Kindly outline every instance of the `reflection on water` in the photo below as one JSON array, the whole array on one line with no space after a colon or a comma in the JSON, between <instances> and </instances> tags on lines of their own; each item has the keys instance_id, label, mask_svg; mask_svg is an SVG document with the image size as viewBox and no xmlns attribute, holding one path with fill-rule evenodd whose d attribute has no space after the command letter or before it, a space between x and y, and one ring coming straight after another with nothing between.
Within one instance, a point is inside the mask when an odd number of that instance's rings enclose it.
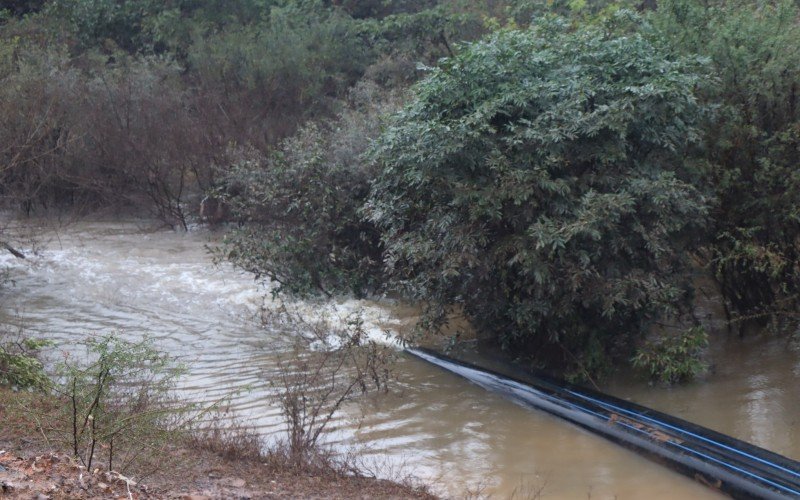
<instances>
[{"instance_id":1,"label":"reflection on water","mask_svg":"<svg viewBox=\"0 0 800 500\"><path fill-rule=\"evenodd\" d=\"M789 338L762 333L743 337L722 335L713 342L709 355L714 370L704 381L667 389L653 389L642 383L632 384L623 375L613 381L605 391L672 414L800 461L800 387L797 383L800 370L800 356Z\"/></svg>"},{"instance_id":2,"label":"reflection on water","mask_svg":"<svg viewBox=\"0 0 800 500\"><path fill-rule=\"evenodd\" d=\"M214 267L205 249L210 236L202 230L187 234L142 231L134 224L93 224L75 225L49 242L41 258L22 262L2 256L3 264L10 266L18 285L3 292L4 310L19 312L5 316L5 322L23 322L27 332L57 339L67 349L90 334L115 331L130 339L153 336L160 348L179 358L190 371L181 384L186 395L196 400L211 401L232 394L233 408L268 436L280 429L279 410L270 403L267 377L276 367L276 356L285 351L287 331L265 331L255 319L265 293L252 279L227 267ZM351 407L334 422L333 444L360 447L368 461L383 465L381 474L410 473L436 482L442 490L458 496L470 488L502 498L516 492L518 498L543 487L544 498L713 498L713 492L611 443L547 415L507 401L416 359L401 358L396 370L399 378L399 390L385 397L365 399L359 407ZM731 342L714 353L718 368L708 383L667 390L615 380L610 391L799 459L800 435L797 425L800 396L793 381L800 369L797 355L778 342L749 339L744 343ZM348 300L332 303L295 303L309 317L325 315L334 320L362 310L368 329L377 337L383 328L402 328L410 322L408 311L365 301Z\"/></svg>"}]
</instances>

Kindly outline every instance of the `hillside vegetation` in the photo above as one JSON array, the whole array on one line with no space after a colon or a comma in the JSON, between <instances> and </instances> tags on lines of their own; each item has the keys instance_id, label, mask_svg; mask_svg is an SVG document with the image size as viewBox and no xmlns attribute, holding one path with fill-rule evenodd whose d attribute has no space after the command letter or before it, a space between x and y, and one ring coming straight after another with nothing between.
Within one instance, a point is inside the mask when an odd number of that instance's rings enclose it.
<instances>
[{"instance_id":1,"label":"hillside vegetation","mask_svg":"<svg viewBox=\"0 0 800 500\"><path fill-rule=\"evenodd\" d=\"M27 214L104 210L150 213L175 228L185 228L200 215L207 223L230 222L220 257L279 285L277 293L391 295L417 302L426 310L419 331L437 331L453 313L465 315L481 336L538 365L588 379L632 360L670 383L693 376L704 365L697 359L708 339L694 311L694 284L701 275L713 279L732 332L769 323L781 331L796 316L800 289L800 115L800 28L796 3L782 0L543 1L389 0L42 0L0 2L0 189L5 207Z\"/></svg>"}]
</instances>

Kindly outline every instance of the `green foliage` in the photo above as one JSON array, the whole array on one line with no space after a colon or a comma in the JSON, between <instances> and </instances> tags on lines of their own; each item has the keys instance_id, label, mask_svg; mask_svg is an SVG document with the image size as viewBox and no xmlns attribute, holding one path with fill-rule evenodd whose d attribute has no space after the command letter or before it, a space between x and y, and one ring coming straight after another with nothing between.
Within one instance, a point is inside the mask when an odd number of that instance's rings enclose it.
<instances>
[{"instance_id":1,"label":"green foliage","mask_svg":"<svg viewBox=\"0 0 800 500\"><path fill-rule=\"evenodd\" d=\"M14 56L19 44L19 37L12 37L14 38L0 40L0 78L5 78L14 71Z\"/></svg>"},{"instance_id":2,"label":"green foliage","mask_svg":"<svg viewBox=\"0 0 800 500\"><path fill-rule=\"evenodd\" d=\"M38 356L41 350L53 345L51 341L27 338L15 341L4 341L0 346L0 385L9 386L17 390L45 390L50 387L50 380Z\"/></svg>"},{"instance_id":3,"label":"green foliage","mask_svg":"<svg viewBox=\"0 0 800 500\"><path fill-rule=\"evenodd\" d=\"M144 18L142 27L149 41L149 48L156 52L166 51L176 56L179 60L184 61L188 55L191 45L227 28L257 24L269 18L270 11L273 6L285 3L279 0L238 0L234 2L223 0L174 0L161 3L159 9Z\"/></svg>"},{"instance_id":4,"label":"green foliage","mask_svg":"<svg viewBox=\"0 0 800 500\"><path fill-rule=\"evenodd\" d=\"M436 0L342 0L335 2L339 7L353 17L357 19L370 19L368 18L382 19L391 15L413 13L433 8L437 4Z\"/></svg>"},{"instance_id":5,"label":"green foliage","mask_svg":"<svg viewBox=\"0 0 800 500\"><path fill-rule=\"evenodd\" d=\"M683 250L704 219L706 200L688 181L693 174L684 157L703 112L693 94L702 77L695 61L667 56L639 35L616 36L596 27L570 30L563 21L550 19L526 31L504 30L461 50L414 89L415 97L378 141L374 154L382 169L367 206L368 218L381 229L387 268L407 296L431 305L433 325L444 320L447 305L458 304L478 328L508 347L525 348L557 366L580 365L586 374L603 370L610 352L646 328L650 317L675 311L687 293Z\"/></svg>"},{"instance_id":6,"label":"green foliage","mask_svg":"<svg viewBox=\"0 0 800 500\"><path fill-rule=\"evenodd\" d=\"M0 3L0 23L3 19L4 11L6 16L21 16L39 11L43 6L46 0L2 0Z\"/></svg>"},{"instance_id":7,"label":"green foliage","mask_svg":"<svg viewBox=\"0 0 800 500\"><path fill-rule=\"evenodd\" d=\"M226 258L260 278L267 277L280 285L275 292L285 291L297 294L344 292L362 295L379 287L382 266L378 234L373 226L362 219L359 211L367 197L375 168L360 157L380 128L380 115L389 104L383 104L374 86L362 85L353 91L354 107L342 112L336 121L322 125L307 125L295 136L285 141L278 150L267 159L242 156L225 174L224 184L236 218L245 224L227 235L223 252Z\"/></svg>"},{"instance_id":8,"label":"green foliage","mask_svg":"<svg viewBox=\"0 0 800 500\"><path fill-rule=\"evenodd\" d=\"M702 353L708 344L708 336L705 330L699 326L688 330L674 334L665 334L655 341L646 342L631 360L635 368L646 370L651 378L669 384L684 382L692 379L708 368L701 358Z\"/></svg>"},{"instance_id":9,"label":"green foliage","mask_svg":"<svg viewBox=\"0 0 800 500\"><path fill-rule=\"evenodd\" d=\"M434 62L440 57L453 55L455 41L474 38L483 32L481 18L471 13L455 12L445 4L418 11L418 12L397 13L380 19L366 20L360 26L370 42L382 53L393 54L412 54L422 58L424 62Z\"/></svg>"},{"instance_id":10,"label":"green foliage","mask_svg":"<svg viewBox=\"0 0 800 500\"><path fill-rule=\"evenodd\" d=\"M577 26L591 24L602 24L620 12L625 11L643 10L656 3L651 0L535 0L509 0L500 3L504 8L505 17L518 26L528 26L540 18L555 14L564 17Z\"/></svg>"},{"instance_id":11,"label":"green foliage","mask_svg":"<svg viewBox=\"0 0 800 500\"><path fill-rule=\"evenodd\" d=\"M65 22L67 27L75 36L80 47L85 48L110 42L127 51L135 52L148 45L146 33L143 26L146 18L155 14L164 7L164 3L156 0L52 0L47 7L50 13Z\"/></svg>"},{"instance_id":12,"label":"green foliage","mask_svg":"<svg viewBox=\"0 0 800 500\"><path fill-rule=\"evenodd\" d=\"M526 348L578 375L602 370L614 355L628 359L626 336L641 333L652 317L673 312L686 296L682 252L705 257L737 319L796 309L800 295L800 204L798 87L800 75L800 12L792 0L663 0L644 23L626 7L649 8L656 2L569 0L474 2L466 0L300 0L40 0L0 2L0 193L6 205L26 209L69 205L94 208L116 203L147 207L173 226L184 226L207 188L228 200L240 225L229 237L224 252L235 264L281 283L280 291L364 294L386 289L387 269L395 286L430 309L424 324L436 328L457 305L481 328L510 347ZM405 87L426 73L431 77L414 89L412 103L378 142L373 163L360 157L381 128L386 93ZM368 80L382 86L357 104L344 102L355 85ZM708 214L711 222L708 238L692 233ZM489 31L497 31L480 44L463 45ZM702 68L689 59L698 54L709 64ZM546 21L554 11L568 20ZM538 19L531 31L516 30Z\"/></svg>"},{"instance_id":13,"label":"green foliage","mask_svg":"<svg viewBox=\"0 0 800 500\"><path fill-rule=\"evenodd\" d=\"M707 184L713 187L718 201L713 214L714 223L711 246L711 265L727 303L740 315L756 315L795 307L800 289L800 255L797 244L800 233L798 210L800 203L800 178L797 173L800 108L797 95L800 88L800 12L793 1L756 2L745 0L702 2L698 0L669 0L659 3L659 9L652 17L654 36L676 53L696 53L709 57L717 78L715 85L706 87L702 97L719 108L705 126L703 133L708 168L705 174Z\"/></svg>"},{"instance_id":14,"label":"green foliage","mask_svg":"<svg viewBox=\"0 0 800 500\"><path fill-rule=\"evenodd\" d=\"M234 2L219 0L52 0L47 4L46 13L63 21L62 29L73 38L79 51L99 47L105 50L121 49L130 53L160 53L168 51L180 56L185 56L189 47L195 38L204 38L215 31L230 26L244 26L253 24L269 18L272 7L288 4L293 5L298 3L278 0L238 0Z\"/></svg>"},{"instance_id":15,"label":"green foliage","mask_svg":"<svg viewBox=\"0 0 800 500\"><path fill-rule=\"evenodd\" d=\"M306 119L330 113L332 100L344 97L349 87L362 75L370 60L370 55L350 18L312 3L315 8L292 4L286 7L271 9L269 18L263 22L249 25L234 25L196 41L189 49L188 62L193 78L202 88L225 96L225 115L220 118L229 120L240 143L254 146L263 150L291 134Z\"/></svg>"},{"instance_id":16,"label":"green foliage","mask_svg":"<svg viewBox=\"0 0 800 500\"><path fill-rule=\"evenodd\" d=\"M102 459L109 470L124 472L132 467L141 468L158 464L159 456L157 451L172 435L171 421L179 410L172 404L171 394L180 371L168 356L159 353L148 339L133 344L109 335L86 342L88 362L75 363L68 357L58 369L58 385L55 391L68 402L63 409L63 414L54 426L68 436L70 447L77 458L88 468Z\"/></svg>"},{"instance_id":17,"label":"green foliage","mask_svg":"<svg viewBox=\"0 0 800 500\"><path fill-rule=\"evenodd\" d=\"M233 25L228 29L197 41L189 55L189 63L202 81L257 90L270 100L289 99L290 93L312 96L318 94L326 79L341 80L363 71L365 55L350 18L320 8L307 10L294 5L282 8L273 8L268 19L262 23L242 26Z\"/></svg>"}]
</instances>

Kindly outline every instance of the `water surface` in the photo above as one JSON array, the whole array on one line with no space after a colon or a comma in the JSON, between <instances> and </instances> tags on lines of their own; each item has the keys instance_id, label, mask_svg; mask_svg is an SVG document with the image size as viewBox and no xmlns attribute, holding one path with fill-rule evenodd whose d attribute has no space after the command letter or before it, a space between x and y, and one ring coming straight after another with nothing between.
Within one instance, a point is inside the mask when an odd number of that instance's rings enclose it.
<instances>
[{"instance_id":1,"label":"water surface","mask_svg":"<svg viewBox=\"0 0 800 500\"><path fill-rule=\"evenodd\" d=\"M189 369L181 384L183 393L194 400L212 401L231 394L234 411L268 437L281 430L279 411L270 396L272 389L266 378L276 369L277 357L285 354L291 335L303 333L265 329L256 317L267 291L248 276L225 266L214 266L206 248L216 237L203 230L180 233L147 230L141 223L78 223L48 237L40 256L23 262L4 255L1 263L10 266L16 285L3 291L4 322L22 325L28 334L55 339L67 350L90 335L114 332L133 341L149 334L161 349L179 358ZM717 494L636 454L546 414L507 401L414 358L402 357L397 365L398 387L393 393L349 407L333 424L332 443L341 447L356 446L382 476L411 474L435 483L438 491L457 497L479 491L500 498L524 498L541 489L543 498L714 498ZM607 390L615 394L741 438L796 459L800 458L800 396L795 382L800 371L798 353L783 340L750 338L744 342L730 341L712 353L718 368L706 383L671 389L651 388L628 377L615 380ZM390 302L346 301L294 303L309 318L325 316L335 323L360 310L372 335L379 336L384 329L404 329L413 319L413 313Z\"/></svg>"}]
</instances>

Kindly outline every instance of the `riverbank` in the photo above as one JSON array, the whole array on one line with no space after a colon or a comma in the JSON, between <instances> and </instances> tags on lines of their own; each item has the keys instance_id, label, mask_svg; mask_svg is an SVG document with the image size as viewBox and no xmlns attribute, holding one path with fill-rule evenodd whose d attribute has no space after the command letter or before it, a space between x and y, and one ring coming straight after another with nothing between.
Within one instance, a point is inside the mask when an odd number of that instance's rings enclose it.
<instances>
[{"instance_id":1,"label":"riverbank","mask_svg":"<svg viewBox=\"0 0 800 500\"><path fill-rule=\"evenodd\" d=\"M241 498L407 498L430 499L436 498L421 487L347 473L344 468L297 468L281 462L273 456L256 458L249 450L232 447L221 448L208 437L188 437L179 435L162 450L161 466L139 481L135 473L127 477L95 465L89 470L72 457L66 446L49 438L40 426L57 402L43 395L17 393L5 388L0 388L0 480L0 496L11 498L38 499L99 498L172 499L191 500ZM30 415L37 415L35 420L12 409L23 402Z\"/></svg>"},{"instance_id":2,"label":"riverbank","mask_svg":"<svg viewBox=\"0 0 800 500\"><path fill-rule=\"evenodd\" d=\"M66 352L80 356L87 336L113 333L121 340L136 342L147 336L158 350L173 357L187 369L180 382L180 397L204 407L225 399L230 413L265 437L285 426L270 380L279 380L279 360L292 358L293 352L280 350L285 340L296 337L298 329L265 325L257 315L265 293L251 277L224 266L215 266L205 248L216 236L200 229L187 233L156 230L142 222L79 222L53 235L43 235L39 253L23 261L8 255L5 262L16 285L4 294L4 322L31 338L52 340L57 346L45 355L55 363ZM365 461L415 475L444 495L462 499L468 487L498 498L519 497L520 485L544 486L544 498L623 498L714 498L707 489L629 451L544 414L520 406L422 362L400 355L392 369L396 382L390 392L345 405L331 423L328 441L343 451L355 445ZM800 460L800 399L795 389L800 367L800 353L782 337L764 332L743 337L728 335L722 327L709 348L708 360L714 367L702 381L671 387L652 386L624 371L600 387L605 392L667 413ZM359 310L369 326L394 331L410 323L414 312L385 303L343 299L335 301L297 301L290 304L310 321L317 319L345 325L348 313ZM500 368L482 357L471 360L485 367ZM18 455L34 456L48 450L23 449Z\"/></svg>"}]
</instances>

